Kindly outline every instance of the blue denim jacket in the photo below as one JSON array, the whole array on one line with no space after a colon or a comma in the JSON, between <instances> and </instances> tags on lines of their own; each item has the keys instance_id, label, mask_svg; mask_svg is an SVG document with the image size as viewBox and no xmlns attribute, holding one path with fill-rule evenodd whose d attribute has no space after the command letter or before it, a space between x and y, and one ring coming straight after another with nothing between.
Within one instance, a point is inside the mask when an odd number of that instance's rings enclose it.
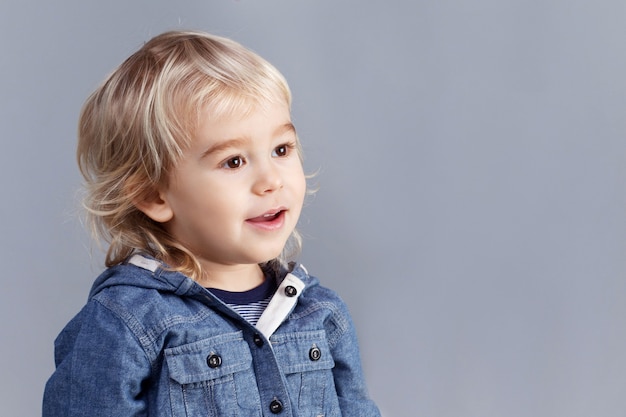
<instances>
[{"instance_id":1,"label":"blue denim jacket","mask_svg":"<svg viewBox=\"0 0 626 417\"><path fill-rule=\"evenodd\" d=\"M68 324L55 341L56 370L46 385L43 406L43 417L96 416L118 417L123 416L241 416L371 417L380 416L378 409L367 396L354 327L345 305L335 293L323 287L300 265L277 279L278 289L256 326L252 326L208 291L182 274L162 269L157 261L136 255L128 263L107 269L95 282L86 305Z\"/></svg>"}]
</instances>

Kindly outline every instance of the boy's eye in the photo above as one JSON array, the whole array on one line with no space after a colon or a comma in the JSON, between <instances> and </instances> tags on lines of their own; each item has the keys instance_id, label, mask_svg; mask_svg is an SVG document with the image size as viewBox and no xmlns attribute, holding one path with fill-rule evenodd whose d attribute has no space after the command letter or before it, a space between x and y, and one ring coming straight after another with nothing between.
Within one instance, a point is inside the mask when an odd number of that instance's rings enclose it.
<instances>
[{"instance_id":1,"label":"boy's eye","mask_svg":"<svg viewBox=\"0 0 626 417\"><path fill-rule=\"evenodd\" d=\"M243 164L244 162L242 158L243 157L237 156L229 159L225 161L223 165L226 168L233 169L240 168Z\"/></svg>"},{"instance_id":2,"label":"boy's eye","mask_svg":"<svg viewBox=\"0 0 626 417\"><path fill-rule=\"evenodd\" d=\"M293 146L294 145L288 144L283 144L277 147L276 147L272 153L273 156L279 156L277 157L287 156Z\"/></svg>"}]
</instances>

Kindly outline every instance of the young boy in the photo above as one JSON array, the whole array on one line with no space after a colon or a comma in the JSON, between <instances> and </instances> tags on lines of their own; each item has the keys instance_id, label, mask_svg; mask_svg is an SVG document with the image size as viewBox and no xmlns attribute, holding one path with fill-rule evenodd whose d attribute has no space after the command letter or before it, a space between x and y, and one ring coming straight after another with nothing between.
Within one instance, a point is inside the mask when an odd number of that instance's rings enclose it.
<instances>
[{"instance_id":1,"label":"young boy","mask_svg":"<svg viewBox=\"0 0 626 417\"><path fill-rule=\"evenodd\" d=\"M298 138L290 117L291 95L286 81L273 66L233 41L199 32L167 32L152 39L128 59L90 96L81 112L77 161L86 180L86 206L96 230L111 243L106 258L107 269L95 282L85 307L65 328L55 342L56 370L45 387L43 416L311 416L380 416L379 411L367 396L353 324L344 303L301 266L287 263L288 255L299 250L299 238L295 231L306 190Z\"/></svg>"}]
</instances>

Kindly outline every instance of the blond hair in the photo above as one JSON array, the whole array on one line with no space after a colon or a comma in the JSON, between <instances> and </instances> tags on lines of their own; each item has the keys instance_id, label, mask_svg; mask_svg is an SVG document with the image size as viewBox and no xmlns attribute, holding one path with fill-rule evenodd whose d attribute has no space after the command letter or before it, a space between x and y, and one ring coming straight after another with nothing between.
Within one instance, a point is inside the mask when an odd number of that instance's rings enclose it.
<instances>
[{"instance_id":1,"label":"blond hair","mask_svg":"<svg viewBox=\"0 0 626 417\"><path fill-rule=\"evenodd\" d=\"M257 106L269 103L285 103L290 107L291 95L287 82L278 70L261 57L232 40L200 32L172 31L154 37L118 67L88 98L81 112L79 123L77 157L80 170L85 179L85 194L84 205L95 236L109 242L105 265L111 266L122 262L135 252L146 253L162 260L169 260L173 268L195 279L202 276L201 266L193 254L165 231L163 227L140 211L133 203L150 197L158 188L168 186L169 174L188 145L198 125L200 111L210 106L214 118L235 114L246 115ZM300 237L295 230L280 258L271 262L284 263L289 255L300 251Z\"/></svg>"}]
</instances>

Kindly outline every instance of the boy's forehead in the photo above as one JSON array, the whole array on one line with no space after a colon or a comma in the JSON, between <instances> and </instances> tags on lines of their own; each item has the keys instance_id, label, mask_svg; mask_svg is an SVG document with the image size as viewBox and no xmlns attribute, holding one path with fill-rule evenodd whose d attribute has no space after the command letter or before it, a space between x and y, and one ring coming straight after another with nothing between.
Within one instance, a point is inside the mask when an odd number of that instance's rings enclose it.
<instances>
[{"instance_id":1,"label":"boy's forehead","mask_svg":"<svg viewBox=\"0 0 626 417\"><path fill-rule=\"evenodd\" d=\"M254 113L259 113L272 111L275 107L282 106L289 109L290 103L281 95L276 94L266 97L254 97L234 92L236 93L225 94L218 99L211 100L200 105L201 112L200 114L202 118L217 121L221 119L243 119Z\"/></svg>"},{"instance_id":2,"label":"boy's forehead","mask_svg":"<svg viewBox=\"0 0 626 417\"><path fill-rule=\"evenodd\" d=\"M200 118L196 132L196 136L206 139L221 140L250 136L257 134L270 134L274 136L290 131L295 131L287 104L270 103L265 105L257 105L244 112L236 112L221 114L216 114L210 106L206 106L200 114Z\"/></svg>"},{"instance_id":3,"label":"boy's forehead","mask_svg":"<svg viewBox=\"0 0 626 417\"><path fill-rule=\"evenodd\" d=\"M235 127L238 123L252 118L256 116L261 116L267 118L269 124L271 118L281 117L290 119L290 109L288 103L282 100L278 100L268 101L270 100L258 101L246 100L236 104L226 106L219 103L209 103L202 106L199 115L199 124L210 123L223 126L228 125Z\"/></svg>"}]
</instances>

